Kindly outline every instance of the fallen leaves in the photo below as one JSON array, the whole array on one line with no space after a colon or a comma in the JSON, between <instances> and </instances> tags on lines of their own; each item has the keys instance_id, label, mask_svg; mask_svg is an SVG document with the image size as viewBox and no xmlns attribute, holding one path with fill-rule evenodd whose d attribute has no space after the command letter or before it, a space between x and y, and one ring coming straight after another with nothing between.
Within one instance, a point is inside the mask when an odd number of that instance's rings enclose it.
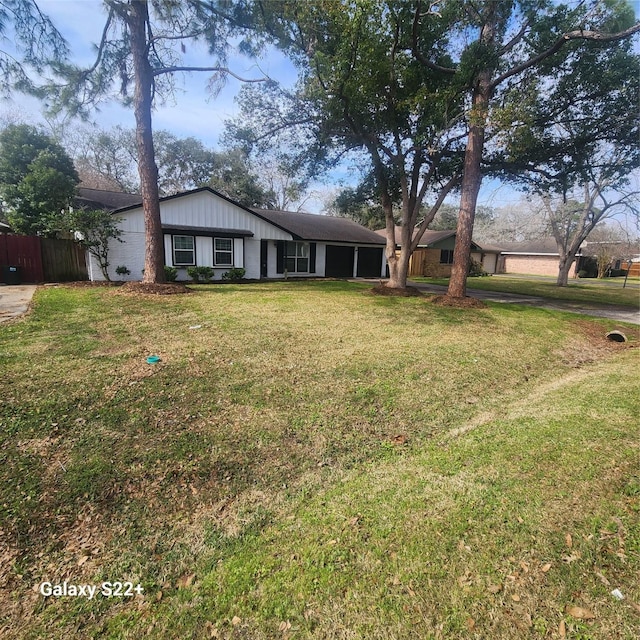
<instances>
[{"instance_id":1,"label":"fallen leaves","mask_svg":"<svg viewBox=\"0 0 640 640\"><path fill-rule=\"evenodd\" d=\"M581 559L581 553L577 551L567 556L564 556L561 558L563 562L567 563L565 564L570 564L577 561Z\"/></svg>"},{"instance_id":2,"label":"fallen leaves","mask_svg":"<svg viewBox=\"0 0 640 640\"><path fill-rule=\"evenodd\" d=\"M282 621L279 625L278 630L281 632L285 632L291 629L292 625L289 621Z\"/></svg>"},{"instance_id":3,"label":"fallen leaves","mask_svg":"<svg viewBox=\"0 0 640 640\"><path fill-rule=\"evenodd\" d=\"M193 583L195 579L195 573L190 574L185 574L177 580L177 587L182 589L190 587Z\"/></svg>"},{"instance_id":4,"label":"fallen leaves","mask_svg":"<svg viewBox=\"0 0 640 640\"><path fill-rule=\"evenodd\" d=\"M576 619L584 620L595 619L595 614L589 610L585 608L571 605L567 605L564 612Z\"/></svg>"}]
</instances>

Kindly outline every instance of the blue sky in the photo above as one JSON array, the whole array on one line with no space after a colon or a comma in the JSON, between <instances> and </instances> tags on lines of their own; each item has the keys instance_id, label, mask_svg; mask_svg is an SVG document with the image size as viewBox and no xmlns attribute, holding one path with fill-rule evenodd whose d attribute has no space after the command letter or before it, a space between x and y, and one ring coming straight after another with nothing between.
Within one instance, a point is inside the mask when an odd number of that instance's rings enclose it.
<instances>
[{"instance_id":1,"label":"blue sky","mask_svg":"<svg viewBox=\"0 0 640 640\"><path fill-rule=\"evenodd\" d=\"M209 146L217 146L219 137L224 127L224 121L235 114L234 97L240 89L241 83L230 76L226 85L217 97L213 98L207 89L208 73L192 73L176 77L176 96L165 105L157 104L153 116L155 129L166 129L180 136L195 136ZM102 0L37 0L42 12L50 17L70 45L72 61L82 65L90 65L95 58L95 46L100 40L106 17L106 12ZM293 79L294 71L289 62L278 51L272 51L262 59L253 60L235 54L228 67L242 77L257 78L266 74L284 82ZM106 128L118 124L127 127L134 127L133 111L118 105L115 100L102 105L94 117L98 125ZM185 60L202 66L214 62L203 46L198 47L188 44ZM16 96L13 103L21 109L26 108L31 118L40 121L40 106L37 101ZM3 109L11 108L11 104L1 103Z\"/></svg>"},{"instance_id":2,"label":"blue sky","mask_svg":"<svg viewBox=\"0 0 640 640\"><path fill-rule=\"evenodd\" d=\"M233 99L242 85L239 81L229 77L227 84L216 97L212 97L207 88L208 73L193 73L177 79L175 98L163 105L157 103L153 116L155 130L166 129L181 137L194 136L211 148L218 148L219 138L224 129L224 122L238 113ZM51 18L71 46L73 62L90 65L94 59L95 44L99 42L106 17L102 0L37 0L41 10ZM295 71L291 63L278 51L272 50L256 61L236 54L230 58L229 68L242 77L255 78L265 74L285 84L292 84L295 79ZM99 127L107 129L118 124L130 128L135 127L133 111L112 101L102 105L99 112L94 114L93 119ZM16 95L12 101L0 101L0 116L13 114L23 121L31 123L42 122L41 107L37 101ZM520 194L496 181L484 181L480 199L482 204L499 207L512 203L520 199ZM189 44L185 58L199 65L211 64L212 60L203 46L199 48ZM319 212L322 207L322 199L333 186L328 184L314 186L318 194L305 205L308 210ZM333 175L336 188L339 181L349 180L349 173L344 171ZM633 3L640 17L640 0Z\"/></svg>"}]
</instances>

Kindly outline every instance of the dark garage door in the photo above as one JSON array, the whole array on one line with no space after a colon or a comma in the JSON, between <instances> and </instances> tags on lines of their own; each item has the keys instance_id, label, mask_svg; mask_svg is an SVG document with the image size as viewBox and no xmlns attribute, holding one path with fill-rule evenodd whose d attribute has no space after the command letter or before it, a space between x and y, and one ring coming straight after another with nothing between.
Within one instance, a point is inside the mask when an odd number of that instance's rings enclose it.
<instances>
[{"instance_id":1,"label":"dark garage door","mask_svg":"<svg viewBox=\"0 0 640 640\"><path fill-rule=\"evenodd\" d=\"M325 273L326 277L353 277L354 247L346 246L326 245L326 260Z\"/></svg>"},{"instance_id":2,"label":"dark garage door","mask_svg":"<svg viewBox=\"0 0 640 640\"><path fill-rule=\"evenodd\" d=\"M358 250L357 273L357 277L375 278L375 277L379 278L381 275L383 249L375 247L374 248L360 247Z\"/></svg>"}]
</instances>

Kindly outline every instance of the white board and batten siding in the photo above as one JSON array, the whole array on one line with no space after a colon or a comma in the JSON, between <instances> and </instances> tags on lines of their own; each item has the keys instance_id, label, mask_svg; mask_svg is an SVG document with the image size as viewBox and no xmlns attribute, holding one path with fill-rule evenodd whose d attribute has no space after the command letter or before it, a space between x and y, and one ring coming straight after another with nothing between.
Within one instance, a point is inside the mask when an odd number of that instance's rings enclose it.
<instances>
[{"instance_id":1,"label":"white board and batten siding","mask_svg":"<svg viewBox=\"0 0 640 640\"><path fill-rule=\"evenodd\" d=\"M246 278L260 279L260 240L293 240L291 235L240 207L208 191L201 191L161 201L161 224L187 228L194 227L243 230L253 232L253 237L233 238L233 267L246 268ZM143 208L139 207L119 214L123 242L112 241L109 253L109 272L112 279L140 280L144 266L145 244ZM196 262L198 266L214 266L213 238L209 236L198 236L196 232L184 232L196 236ZM164 232L165 264L173 266L172 232ZM102 280L103 276L92 258L89 270L91 279ZM214 267L214 278L219 280L230 267ZM127 276L117 275L115 271L118 266L125 266L132 272ZM189 280L185 267L178 269L178 280Z\"/></svg>"}]
</instances>

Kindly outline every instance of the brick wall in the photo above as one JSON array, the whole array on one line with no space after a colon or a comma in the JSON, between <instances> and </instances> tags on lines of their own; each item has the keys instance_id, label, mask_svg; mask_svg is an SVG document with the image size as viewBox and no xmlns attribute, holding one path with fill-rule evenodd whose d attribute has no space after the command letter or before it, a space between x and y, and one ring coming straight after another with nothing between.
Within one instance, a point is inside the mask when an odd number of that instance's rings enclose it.
<instances>
[{"instance_id":1,"label":"brick wall","mask_svg":"<svg viewBox=\"0 0 640 640\"><path fill-rule=\"evenodd\" d=\"M523 256L504 255L504 273L510 273L536 275L544 275L557 277L559 267L558 258L554 256ZM569 274L570 277L575 277L575 262Z\"/></svg>"},{"instance_id":2,"label":"brick wall","mask_svg":"<svg viewBox=\"0 0 640 640\"><path fill-rule=\"evenodd\" d=\"M440 264L440 249L434 249L418 248L413 254L410 260L409 271L409 276L444 277L450 277L451 273L451 265L444 264Z\"/></svg>"}]
</instances>

